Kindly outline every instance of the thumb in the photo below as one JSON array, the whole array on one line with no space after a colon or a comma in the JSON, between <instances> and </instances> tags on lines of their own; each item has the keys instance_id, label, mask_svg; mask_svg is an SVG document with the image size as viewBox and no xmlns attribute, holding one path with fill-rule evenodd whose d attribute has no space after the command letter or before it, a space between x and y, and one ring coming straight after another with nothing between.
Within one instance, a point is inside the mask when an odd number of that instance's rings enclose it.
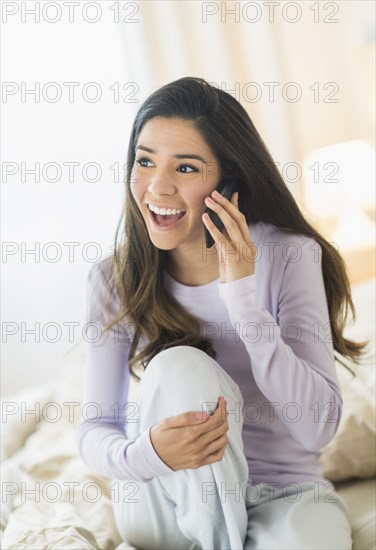
<instances>
[{"instance_id":1,"label":"thumb","mask_svg":"<svg viewBox=\"0 0 376 550\"><path fill-rule=\"evenodd\" d=\"M213 402L206 402L202 403L202 409L201 411L197 411L194 413L195 415L196 420L200 421L206 421L208 417L214 413L216 409L217 405L217 403Z\"/></svg>"},{"instance_id":2,"label":"thumb","mask_svg":"<svg viewBox=\"0 0 376 550\"><path fill-rule=\"evenodd\" d=\"M209 415L207 412L200 411L200 412L194 412L196 420L202 421L206 421Z\"/></svg>"},{"instance_id":3,"label":"thumb","mask_svg":"<svg viewBox=\"0 0 376 550\"><path fill-rule=\"evenodd\" d=\"M205 421L209 416L209 414L202 411L197 412L186 412L179 415L167 418L164 422L167 429L172 428L188 426L197 424Z\"/></svg>"}]
</instances>

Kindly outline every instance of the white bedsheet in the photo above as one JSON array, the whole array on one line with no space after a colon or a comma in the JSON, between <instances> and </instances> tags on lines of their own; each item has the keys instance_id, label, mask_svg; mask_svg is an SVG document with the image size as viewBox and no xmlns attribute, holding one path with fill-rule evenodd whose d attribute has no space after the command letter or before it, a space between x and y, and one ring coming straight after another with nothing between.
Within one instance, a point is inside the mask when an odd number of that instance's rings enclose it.
<instances>
[{"instance_id":1,"label":"white bedsheet","mask_svg":"<svg viewBox=\"0 0 376 550\"><path fill-rule=\"evenodd\" d=\"M74 398L64 395L67 388L65 383L33 387L12 398L4 399L3 405L8 411L18 409L18 414L4 415L2 446L2 511L1 528L2 538L1 547L5 549L87 549L132 548L122 543L115 525L111 505L110 480L89 469L78 456L76 442L76 428L79 415L77 406L75 415L69 418L69 407L63 403L78 401ZM32 415L25 415L26 422L22 422L21 412L35 408L35 403L39 403L41 414L39 419ZM76 367L77 375L83 367L76 359L66 380L72 380L72 368ZM55 422L60 410L64 414Z\"/></svg>"}]
</instances>

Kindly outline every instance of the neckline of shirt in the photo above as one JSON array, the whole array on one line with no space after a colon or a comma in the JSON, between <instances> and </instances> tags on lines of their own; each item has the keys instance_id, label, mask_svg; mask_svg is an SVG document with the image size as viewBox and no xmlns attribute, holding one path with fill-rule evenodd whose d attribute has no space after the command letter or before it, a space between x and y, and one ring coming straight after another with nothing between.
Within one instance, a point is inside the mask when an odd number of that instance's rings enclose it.
<instances>
[{"instance_id":1,"label":"neckline of shirt","mask_svg":"<svg viewBox=\"0 0 376 550\"><path fill-rule=\"evenodd\" d=\"M164 269L163 275L169 286L174 292L181 295L190 296L194 296L206 294L216 288L220 281L220 277L208 283L201 285L192 286L183 284L179 282L175 279Z\"/></svg>"},{"instance_id":2,"label":"neckline of shirt","mask_svg":"<svg viewBox=\"0 0 376 550\"><path fill-rule=\"evenodd\" d=\"M185 285L179 282L175 279L165 270L163 272L164 279L175 295L176 294L186 296L190 296L194 297L211 293L215 291L218 292L218 288L220 283L220 277L208 283L201 285L193 286ZM251 229L252 235L256 242L259 236L260 229L265 223L260 221L259 222L250 224L249 227Z\"/></svg>"}]
</instances>

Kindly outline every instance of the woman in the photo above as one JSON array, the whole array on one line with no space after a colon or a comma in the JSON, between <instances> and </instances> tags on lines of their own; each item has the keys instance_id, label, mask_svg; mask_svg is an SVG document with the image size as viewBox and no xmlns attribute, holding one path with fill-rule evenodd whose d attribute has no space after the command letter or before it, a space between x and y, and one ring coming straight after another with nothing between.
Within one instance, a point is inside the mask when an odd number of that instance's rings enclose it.
<instances>
[{"instance_id":1,"label":"woman","mask_svg":"<svg viewBox=\"0 0 376 550\"><path fill-rule=\"evenodd\" d=\"M232 96L211 86L204 79L187 77L163 86L146 100L136 115L129 144L126 186L124 239L111 256L93 266L88 278L88 321L93 334L88 345L83 418L78 433L79 452L86 463L115 481L111 486L116 523L122 538L137 548L273 549L277 548L350 549L353 541L344 503L320 472L319 451L335 436L342 414L342 401L335 369L334 352L358 362L365 345L345 339L342 334L349 306L355 315L344 263L337 251L306 221L277 170L266 147L245 110ZM127 403L130 375L137 377L136 371L142 372L136 403ZM237 190L229 199L215 192L231 181ZM206 208L217 214L224 227L221 233L205 213ZM207 249L204 231L213 238L215 244Z\"/></svg>"}]
</instances>

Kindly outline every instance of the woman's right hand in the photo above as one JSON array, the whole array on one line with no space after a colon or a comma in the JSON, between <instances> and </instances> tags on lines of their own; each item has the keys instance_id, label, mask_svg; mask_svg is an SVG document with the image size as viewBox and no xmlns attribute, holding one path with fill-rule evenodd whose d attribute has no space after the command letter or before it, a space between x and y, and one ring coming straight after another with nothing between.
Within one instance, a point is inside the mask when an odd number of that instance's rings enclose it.
<instances>
[{"instance_id":1,"label":"woman's right hand","mask_svg":"<svg viewBox=\"0 0 376 550\"><path fill-rule=\"evenodd\" d=\"M193 469L219 461L223 458L228 441L226 433L228 429L226 406L226 402L222 395L218 401L218 405L215 412L203 419L196 418L196 412L188 412L165 419L151 428L150 435L151 441L155 450L161 459L173 470ZM199 417L204 413L198 412Z\"/></svg>"}]
</instances>

